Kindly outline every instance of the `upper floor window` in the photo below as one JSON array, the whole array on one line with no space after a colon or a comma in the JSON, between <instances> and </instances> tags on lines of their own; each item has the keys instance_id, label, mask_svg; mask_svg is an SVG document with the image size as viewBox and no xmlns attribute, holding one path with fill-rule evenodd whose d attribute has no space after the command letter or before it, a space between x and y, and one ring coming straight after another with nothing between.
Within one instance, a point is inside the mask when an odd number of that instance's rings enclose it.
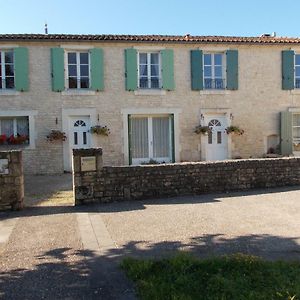
<instances>
[{"instance_id":1,"label":"upper floor window","mask_svg":"<svg viewBox=\"0 0 300 300\"><path fill-rule=\"evenodd\" d=\"M295 54L295 68L294 66L295 72L295 88L300 88L300 54Z\"/></svg>"},{"instance_id":2,"label":"upper floor window","mask_svg":"<svg viewBox=\"0 0 300 300\"><path fill-rule=\"evenodd\" d=\"M203 76L204 80L204 89L225 89L225 73L224 60L225 62L224 55L221 53L205 53L203 56L203 63L204 69L203 67L204 72Z\"/></svg>"},{"instance_id":3,"label":"upper floor window","mask_svg":"<svg viewBox=\"0 0 300 300\"><path fill-rule=\"evenodd\" d=\"M7 144L11 144L15 145L20 144L29 144L29 118L27 117L1 117L0 120L0 145Z\"/></svg>"},{"instance_id":4,"label":"upper floor window","mask_svg":"<svg viewBox=\"0 0 300 300\"><path fill-rule=\"evenodd\" d=\"M89 52L67 52L67 85L66 83L67 88L72 89L86 89L90 88L90 63Z\"/></svg>"},{"instance_id":5,"label":"upper floor window","mask_svg":"<svg viewBox=\"0 0 300 300\"><path fill-rule=\"evenodd\" d=\"M162 87L161 84L161 62L160 53L158 52L142 53L140 52L138 56L138 84L140 89L159 89Z\"/></svg>"},{"instance_id":6,"label":"upper floor window","mask_svg":"<svg viewBox=\"0 0 300 300\"><path fill-rule=\"evenodd\" d=\"M9 50L5 51L0 51L0 89L14 89L15 87L14 65L14 54L12 50Z\"/></svg>"}]
</instances>

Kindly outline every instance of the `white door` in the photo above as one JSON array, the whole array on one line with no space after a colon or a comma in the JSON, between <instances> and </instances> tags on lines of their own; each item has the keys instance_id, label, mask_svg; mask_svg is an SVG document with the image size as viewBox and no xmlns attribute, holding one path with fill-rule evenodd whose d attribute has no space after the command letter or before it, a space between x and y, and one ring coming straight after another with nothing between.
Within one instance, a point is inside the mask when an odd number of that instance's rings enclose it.
<instances>
[{"instance_id":1,"label":"white door","mask_svg":"<svg viewBox=\"0 0 300 300\"><path fill-rule=\"evenodd\" d=\"M206 140L206 160L212 161L219 160L223 160L228 158L228 136L225 129L227 128L227 124L226 117L224 116L217 116L213 117L210 117L208 124L209 128L210 126L211 131L208 135L204 137Z\"/></svg>"},{"instance_id":2,"label":"white door","mask_svg":"<svg viewBox=\"0 0 300 300\"><path fill-rule=\"evenodd\" d=\"M131 156L130 160L133 165L146 163L152 160L159 162L171 162L173 159L173 120L172 116L169 115L165 116L130 116L129 137L129 152Z\"/></svg>"},{"instance_id":3,"label":"white door","mask_svg":"<svg viewBox=\"0 0 300 300\"><path fill-rule=\"evenodd\" d=\"M89 132L90 126L90 118L86 116L79 116L75 117L70 117L69 129L70 127L69 136L70 158L72 158L72 150L75 149L86 148L90 148L91 144L91 136ZM71 169L72 159L70 159L70 171Z\"/></svg>"}]
</instances>

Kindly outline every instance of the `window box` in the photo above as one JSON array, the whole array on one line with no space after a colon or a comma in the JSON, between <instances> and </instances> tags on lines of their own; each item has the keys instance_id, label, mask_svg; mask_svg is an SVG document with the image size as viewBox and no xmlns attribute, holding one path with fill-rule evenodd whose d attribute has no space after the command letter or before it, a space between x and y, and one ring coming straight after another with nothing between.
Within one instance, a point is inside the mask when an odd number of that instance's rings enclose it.
<instances>
[{"instance_id":1,"label":"window box","mask_svg":"<svg viewBox=\"0 0 300 300\"><path fill-rule=\"evenodd\" d=\"M3 135L0 135L0 145L3 145L7 140L7 136L5 134L1 134Z\"/></svg>"},{"instance_id":2,"label":"window box","mask_svg":"<svg viewBox=\"0 0 300 300\"><path fill-rule=\"evenodd\" d=\"M7 139L7 143L10 145L15 145L28 144L29 142L29 136L27 135L19 135L19 134L15 136L13 135L12 135Z\"/></svg>"}]
</instances>

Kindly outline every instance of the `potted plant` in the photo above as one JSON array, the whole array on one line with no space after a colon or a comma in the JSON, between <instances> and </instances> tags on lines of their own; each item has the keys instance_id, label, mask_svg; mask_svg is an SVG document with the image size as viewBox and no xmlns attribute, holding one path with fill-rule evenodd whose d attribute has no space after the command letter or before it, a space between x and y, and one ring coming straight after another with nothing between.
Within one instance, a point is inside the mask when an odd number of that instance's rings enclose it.
<instances>
[{"instance_id":1,"label":"potted plant","mask_svg":"<svg viewBox=\"0 0 300 300\"><path fill-rule=\"evenodd\" d=\"M212 131L210 127L209 126L205 126L200 125L196 126L194 131L196 134L200 134L207 135Z\"/></svg>"},{"instance_id":2,"label":"potted plant","mask_svg":"<svg viewBox=\"0 0 300 300\"><path fill-rule=\"evenodd\" d=\"M3 145L7 140L7 136L5 134L1 134L3 135L0 135L0 145Z\"/></svg>"},{"instance_id":3,"label":"potted plant","mask_svg":"<svg viewBox=\"0 0 300 300\"><path fill-rule=\"evenodd\" d=\"M17 145L23 144L27 142L29 138L27 135L23 135L17 134L16 136L12 135L8 138L8 144Z\"/></svg>"},{"instance_id":4,"label":"potted plant","mask_svg":"<svg viewBox=\"0 0 300 300\"><path fill-rule=\"evenodd\" d=\"M225 130L227 134L231 134L242 135L244 134L244 130L240 128L237 126L230 125L232 126L228 126Z\"/></svg>"},{"instance_id":5,"label":"potted plant","mask_svg":"<svg viewBox=\"0 0 300 300\"><path fill-rule=\"evenodd\" d=\"M95 125L90 128L90 133L93 134L108 136L110 134L110 130L107 126Z\"/></svg>"},{"instance_id":6,"label":"potted plant","mask_svg":"<svg viewBox=\"0 0 300 300\"><path fill-rule=\"evenodd\" d=\"M65 141L67 138L65 134L65 132L62 132L58 130L51 130L51 132L47 135L46 139L51 142L54 141Z\"/></svg>"}]
</instances>

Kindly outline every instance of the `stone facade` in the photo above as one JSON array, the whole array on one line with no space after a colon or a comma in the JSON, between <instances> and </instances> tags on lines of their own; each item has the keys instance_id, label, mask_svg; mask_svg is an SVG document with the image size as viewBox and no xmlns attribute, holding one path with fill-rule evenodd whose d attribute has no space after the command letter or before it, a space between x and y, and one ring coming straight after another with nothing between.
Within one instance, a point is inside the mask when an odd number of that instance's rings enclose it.
<instances>
[{"instance_id":1,"label":"stone facade","mask_svg":"<svg viewBox=\"0 0 300 300\"><path fill-rule=\"evenodd\" d=\"M189 195L197 195L207 193L235 191L252 189L253 188L266 188L280 186L300 185L300 158L280 158L258 159L236 160L213 162L190 162L178 164L108 167L108 166L101 167L101 161L102 149L94 149L84 150L82 149L74 154L74 192L76 205L91 202L105 202L167 197ZM98 162L96 171L82 172L80 169L80 156L96 156Z\"/></svg>"},{"instance_id":2,"label":"stone facade","mask_svg":"<svg viewBox=\"0 0 300 300\"><path fill-rule=\"evenodd\" d=\"M22 151L0 151L0 161L4 162L8 162L6 169L6 163L1 165L3 168L0 169L0 210L8 210L6 209L18 210L23 207L24 195L24 187L23 166Z\"/></svg>"},{"instance_id":3,"label":"stone facade","mask_svg":"<svg viewBox=\"0 0 300 300\"><path fill-rule=\"evenodd\" d=\"M268 137L274 136L279 144L280 120L279 113L290 108L300 108L300 92L281 90L281 51L291 47L287 45L254 45L221 43L217 44L177 43L151 43L109 42L90 42L86 41L76 42L53 41L41 42L17 41L17 46L27 47L29 51L29 92L0 93L1 106L0 113L11 111L34 111L34 134L31 138L34 142L34 147L21 147L24 151L24 168L26 173L60 173L64 171L64 155L71 156L71 152L68 150L69 132L66 132L68 139L64 142L55 142L49 143L46 139L47 134L53 129L64 131L64 110L75 109L80 116L80 110L89 109L93 111L92 126L98 122L109 127L112 133L107 137L91 136L91 147L102 147L105 153L104 165L119 165L128 164L127 133L125 126L126 117L124 112L128 109L152 113L161 111L178 112L178 118L175 125L175 138L176 162L203 160L203 142L200 137L192 132L199 123L204 112L217 113L225 111L231 123L245 129L245 135L230 137L230 157L262 157L268 150ZM99 47L103 49L104 57L104 91L92 93L80 93L52 92L51 87L51 75L50 48L61 46L77 48ZM147 49L169 48L174 50L175 90L160 94L139 94L125 90L124 63L124 50L131 47L143 47ZM237 49L239 54L239 87L237 91L200 92L191 90L190 50L200 48L204 51L223 51L227 49ZM13 43L1 41L0 47L8 47ZM294 45L295 51L300 51L300 46Z\"/></svg>"}]
</instances>

